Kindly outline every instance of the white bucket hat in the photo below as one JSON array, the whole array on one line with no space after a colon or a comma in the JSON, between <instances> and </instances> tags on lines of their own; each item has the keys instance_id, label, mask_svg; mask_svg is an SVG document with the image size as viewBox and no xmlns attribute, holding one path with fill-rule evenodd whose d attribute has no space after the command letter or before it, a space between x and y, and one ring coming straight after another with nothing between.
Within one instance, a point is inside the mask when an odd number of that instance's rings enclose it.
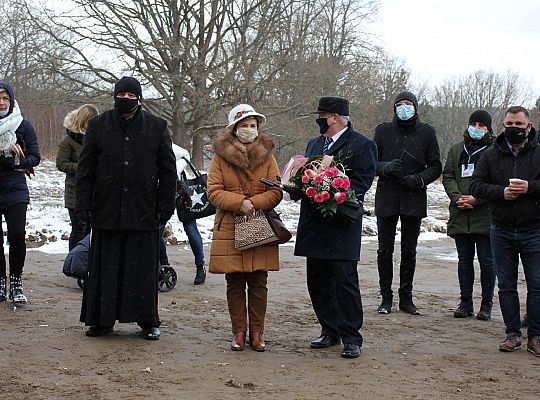
<instances>
[{"instance_id":1,"label":"white bucket hat","mask_svg":"<svg viewBox=\"0 0 540 400\"><path fill-rule=\"evenodd\" d=\"M249 117L256 117L259 123L259 126L263 125L266 121L266 117L261 114L256 112L253 107L247 104L241 104L236 106L229 112L228 119L229 124L227 125L226 129L232 128L240 121Z\"/></svg>"}]
</instances>

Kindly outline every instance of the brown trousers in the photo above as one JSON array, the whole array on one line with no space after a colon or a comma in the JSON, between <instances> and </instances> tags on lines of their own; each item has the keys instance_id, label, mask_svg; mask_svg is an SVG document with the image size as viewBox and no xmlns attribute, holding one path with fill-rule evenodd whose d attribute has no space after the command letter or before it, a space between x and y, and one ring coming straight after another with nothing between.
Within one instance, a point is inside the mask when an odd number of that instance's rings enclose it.
<instances>
[{"instance_id":1,"label":"brown trousers","mask_svg":"<svg viewBox=\"0 0 540 400\"><path fill-rule=\"evenodd\" d=\"M253 333L264 331L264 327L267 304L267 271L256 271L251 273L227 273L225 276L227 283L227 299L233 334L247 331L247 311L249 314L249 331ZM246 282L247 284L248 304L246 310Z\"/></svg>"}]
</instances>

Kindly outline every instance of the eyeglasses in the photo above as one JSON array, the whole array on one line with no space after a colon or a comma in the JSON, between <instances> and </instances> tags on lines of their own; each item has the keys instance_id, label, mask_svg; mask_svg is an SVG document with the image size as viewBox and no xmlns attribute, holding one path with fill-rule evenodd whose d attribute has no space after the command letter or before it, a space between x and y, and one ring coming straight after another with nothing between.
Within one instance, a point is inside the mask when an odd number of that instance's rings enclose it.
<instances>
[{"instance_id":1,"label":"eyeglasses","mask_svg":"<svg viewBox=\"0 0 540 400\"><path fill-rule=\"evenodd\" d=\"M117 98L126 98L134 100L139 98L134 94L129 92L121 92L116 95Z\"/></svg>"}]
</instances>

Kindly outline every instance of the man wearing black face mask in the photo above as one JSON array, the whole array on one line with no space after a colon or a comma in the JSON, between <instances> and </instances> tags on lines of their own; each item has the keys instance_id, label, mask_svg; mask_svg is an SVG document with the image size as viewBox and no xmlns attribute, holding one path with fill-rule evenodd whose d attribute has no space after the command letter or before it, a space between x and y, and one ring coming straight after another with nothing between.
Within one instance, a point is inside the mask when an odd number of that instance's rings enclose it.
<instances>
[{"instance_id":1,"label":"man wearing black face mask","mask_svg":"<svg viewBox=\"0 0 540 400\"><path fill-rule=\"evenodd\" d=\"M343 225L325 218L313 203L303 197L300 212L295 249L295 255L307 257L307 286L314 310L321 326L321 336L309 344L312 349L326 348L342 342L344 346L340 356L346 358L355 358L360 355L362 344L362 337L359 331L363 322L363 312L358 280L357 264L360 256L362 220L358 220L351 225ZM374 143L363 135L354 130L349 118L349 100L338 96L324 96L319 99L318 109L312 114L319 114L316 120L321 135L310 140L305 153L306 157L326 154L334 156L335 161L344 165L352 187L361 201L374 180L376 161L376 148Z\"/></svg>"},{"instance_id":2,"label":"man wearing black face mask","mask_svg":"<svg viewBox=\"0 0 540 400\"><path fill-rule=\"evenodd\" d=\"M86 336L100 336L111 332L115 322L137 322L142 329L144 339L157 340L160 336L157 303L157 280L159 256L159 225L166 223L173 213L176 182L176 165L166 121L141 109L142 92L140 84L134 77L124 77L116 83L114 90L114 109L93 118L89 121L78 163L76 182L76 212L83 214L91 223L93 231L89 259L89 276L86 280L80 321L89 327Z\"/></svg>"},{"instance_id":3,"label":"man wearing black face mask","mask_svg":"<svg viewBox=\"0 0 540 400\"><path fill-rule=\"evenodd\" d=\"M498 281L500 307L506 327L507 338L499 346L500 351L511 352L520 348L522 340L519 299L517 288L519 259L521 259L527 286L528 334L527 350L540 358L540 248L538 244L540 240L540 147L537 143L535 130L532 126L528 111L520 106L513 106L506 111L504 121L504 132L498 136L493 146L485 152L473 174L469 191L473 196L486 199L491 203L491 223L490 234L494 263Z\"/></svg>"}]
</instances>

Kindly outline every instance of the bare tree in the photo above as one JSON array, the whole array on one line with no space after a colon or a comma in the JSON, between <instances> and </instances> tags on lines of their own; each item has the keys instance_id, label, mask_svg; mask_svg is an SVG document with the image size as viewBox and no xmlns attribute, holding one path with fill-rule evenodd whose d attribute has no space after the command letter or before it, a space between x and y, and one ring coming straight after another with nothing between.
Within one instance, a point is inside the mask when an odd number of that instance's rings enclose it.
<instances>
[{"instance_id":1,"label":"bare tree","mask_svg":"<svg viewBox=\"0 0 540 400\"><path fill-rule=\"evenodd\" d=\"M37 27L61 47L69 50L66 56L41 54L43 63L54 73L73 82L88 93L109 93L113 83L123 74L132 74L139 77L147 87L148 106L154 111L160 113L170 121L174 141L192 150L196 163L201 166L205 139L226 121L225 111L237 102L251 102L271 114L303 109L307 101L318 95L337 91L346 85L342 73L352 59L353 50L371 47L360 35L362 22L374 14L377 2L368 0L253 0L72 0L63 2L62 9L37 9L27 6L26 11ZM291 86L297 88L308 80L309 96L291 95ZM48 20L45 24L38 14Z\"/></svg>"},{"instance_id":2,"label":"bare tree","mask_svg":"<svg viewBox=\"0 0 540 400\"><path fill-rule=\"evenodd\" d=\"M466 129L469 115L476 109L484 109L492 115L493 121L492 127L496 131L502 121L504 112L510 105L523 105L531 96L526 84L517 73L509 71L504 74L496 73L492 71L480 70L467 76L455 77L447 80L433 89L431 104L434 108L428 118L435 126L437 130L442 155L446 158L446 152L453 143L460 139Z\"/></svg>"}]
</instances>

